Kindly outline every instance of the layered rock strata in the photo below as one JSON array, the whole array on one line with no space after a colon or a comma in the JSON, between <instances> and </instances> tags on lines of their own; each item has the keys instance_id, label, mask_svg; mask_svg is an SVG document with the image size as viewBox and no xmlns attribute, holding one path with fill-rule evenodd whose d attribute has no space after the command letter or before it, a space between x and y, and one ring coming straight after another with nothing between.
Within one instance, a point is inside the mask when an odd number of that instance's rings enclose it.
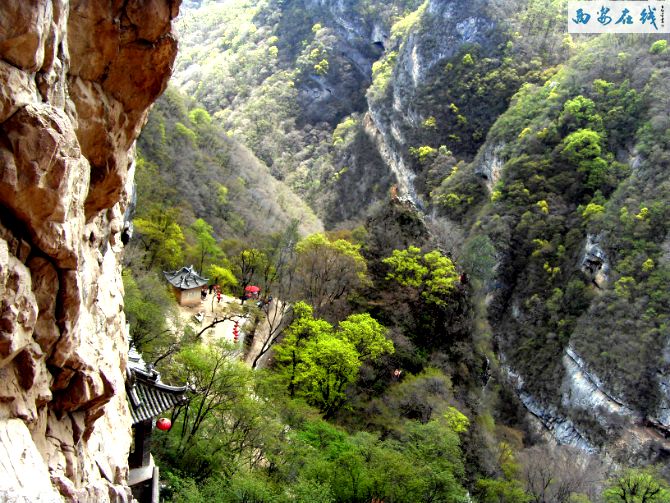
<instances>
[{"instance_id":1,"label":"layered rock strata","mask_svg":"<svg viewBox=\"0 0 670 503\"><path fill-rule=\"evenodd\" d=\"M3 0L0 4L0 501L129 501L127 458L130 442L130 418L125 399L124 378L128 345L125 329L119 256L123 246L120 238L131 178L132 148L150 107L166 86L177 48L171 25L178 12L180 0Z\"/></svg>"}]
</instances>

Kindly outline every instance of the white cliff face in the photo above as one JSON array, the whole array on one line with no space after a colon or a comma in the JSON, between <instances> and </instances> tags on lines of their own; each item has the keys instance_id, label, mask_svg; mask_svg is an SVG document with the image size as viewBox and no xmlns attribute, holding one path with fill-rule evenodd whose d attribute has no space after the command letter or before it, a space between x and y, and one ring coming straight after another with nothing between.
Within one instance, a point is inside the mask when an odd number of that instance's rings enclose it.
<instances>
[{"instance_id":1,"label":"white cliff face","mask_svg":"<svg viewBox=\"0 0 670 503\"><path fill-rule=\"evenodd\" d=\"M414 32L410 33L399 55L398 64L406 74L411 76L415 87L425 81L428 74L438 64L457 53L462 44L467 43L483 42L484 33L494 26L494 22L483 15L477 13L478 7L473 8L472 2L444 2L437 0L430 0L425 10L423 23L425 27L420 33Z\"/></svg>"},{"instance_id":2,"label":"white cliff face","mask_svg":"<svg viewBox=\"0 0 670 503\"><path fill-rule=\"evenodd\" d=\"M0 396L0 501L67 501L100 502L129 500L127 457L130 444L130 416L127 409L124 386L128 341L125 327L120 261L123 215L129 201L129 175L133 144L145 120L149 105L164 90L176 52L176 42L171 33L171 20L177 15L179 0L157 0L102 3L82 0L6 0L0 3L0 131L4 140L0 146Z\"/></svg>"},{"instance_id":3,"label":"white cliff face","mask_svg":"<svg viewBox=\"0 0 670 503\"><path fill-rule=\"evenodd\" d=\"M622 448L627 456L640 456L641 461L646 459L652 444L666 449L670 449L670 441L664 438L661 430L668 427L667 416L668 408L667 391L656 418L645 418L619 398L614 396L598 376L588 368L587 362L569 345L561 358L566 372L562 385L561 404L565 410L579 410L600 424L605 431L616 431L617 438L613 438L605 455L617 456L617 446ZM527 391L523 378L512 370L509 366L503 365L502 370L510 383L515 389L521 401L530 414L539 421L546 430L559 444L570 445L590 453L599 452L600 448L589 441L585 432L568 417L559 411L556 406L542 403Z\"/></svg>"},{"instance_id":4,"label":"white cliff face","mask_svg":"<svg viewBox=\"0 0 670 503\"><path fill-rule=\"evenodd\" d=\"M414 185L414 181L416 174L408 168L401 154L393 148L396 136L387 128L388 123L383 120L379 111L375 109L371 109L369 113L365 116L364 123L365 131L377 147L382 158L396 177L399 196L407 199L412 202L415 206L420 206Z\"/></svg>"},{"instance_id":5,"label":"white cliff face","mask_svg":"<svg viewBox=\"0 0 670 503\"><path fill-rule=\"evenodd\" d=\"M658 377L661 398L657 414L659 423L670 430L670 373L666 372L659 372ZM670 338L664 348L662 357L667 369L670 366Z\"/></svg>"},{"instance_id":6,"label":"white cliff face","mask_svg":"<svg viewBox=\"0 0 670 503\"><path fill-rule=\"evenodd\" d=\"M600 245L601 236L589 234L585 244L580 266L582 271L589 277L598 288L602 289L606 288L609 280L609 275L610 269L608 257Z\"/></svg>"},{"instance_id":7,"label":"white cliff face","mask_svg":"<svg viewBox=\"0 0 670 503\"><path fill-rule=\"evenodd\" d=\"M658 421L665 427L670 429L670 371L659 372L658 378L659 386L661 393L661 398L658 411ZM663 252L660 260L665 264L670 263L670 237L667 237L661 245ZM670 339L668 339L663 351L663 358L666 368L670 368Z\"/></svg>"},{"instance_id":8,"label":"white cliff face","mask_svg":"<svg viewBox=\"0 0 670 503\"><path fill-rule=\"evenodd\" d=\"M481 176L484 180L489 193L491 193L495 185L501 178L504 161L500 155L505 145L503 144L487 144L482 150L475 161L475 173Z\"/></svg>"},{"instance_id":9,"label":"white cliff face","mask_svg":"<svg viewBox=\"0 0 670 503\"><path fill-rule=\"evenodd\" d=\"M589 453L594 453L598 451L595 446L591 445L583 433L575 425L570 419L559 414L555 407L542 404L526 391L525 384L521 376L516 373L507 365L503 365L502 369L509 381L514 387L521 401L526 408L551 434L559 444L574 446Z\"/></svg>"},{"instance_id":10,"label":"white cliff face","mask_svg":"<svg viewBox=\"0 0 670 503\"><path fill-rule=\"evenodd\" d=\"M603 426L608 426L607 414L614 415L633 419L638 421L642 418L637 414L621 400L606 392L604 385L595 373L589 371L584 361L572 347L568 346L563 356L563 364L566 372L563 384L562 404L567 407L575 407L591 412L596 420Z\"/></svg>"}]
</instances>

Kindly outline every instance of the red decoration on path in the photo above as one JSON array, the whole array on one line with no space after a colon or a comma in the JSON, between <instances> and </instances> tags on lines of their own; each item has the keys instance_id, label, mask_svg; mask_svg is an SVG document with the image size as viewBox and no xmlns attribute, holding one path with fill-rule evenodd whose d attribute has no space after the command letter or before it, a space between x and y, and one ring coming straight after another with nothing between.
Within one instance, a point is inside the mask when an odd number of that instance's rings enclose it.
<instances>
[{"instance_id":1,"label":"red decoration on path","mask_svg":"<svg viewBox=\"0 0 670 503\"><path fill-rule=\"evenodd\" d=\"M235 344L238 343L239 337L239 324L236 320L234 327L233 328L233 332L234 342Z\"/></svg>"},{"instance_id":2,"label":"red decoration on path","mask_svg":"<svg viewBox=\"0 0 670 503\"><path fill-rule=\"evenodd\" d=\"M156 425L157 428L163 431L168 431L171 427L171 422L169 419L165 418L161 418L157 420Z\"/></svg>"}]
</instances>

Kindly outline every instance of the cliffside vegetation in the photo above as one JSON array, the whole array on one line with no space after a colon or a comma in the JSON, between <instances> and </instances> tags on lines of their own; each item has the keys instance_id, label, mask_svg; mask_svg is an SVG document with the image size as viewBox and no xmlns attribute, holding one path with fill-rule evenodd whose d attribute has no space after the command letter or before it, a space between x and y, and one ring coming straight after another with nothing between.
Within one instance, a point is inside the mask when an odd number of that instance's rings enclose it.
<instances>
[{"instance_id":1,"label":"cliffside vegetation","mask_svg":"<svg viewBox=\"0 0 670 503\"><path fill-rule=\"evenodd\" d=\"M166 497L174 501L368 502L372 501L587 502L643 501L624 492L632 486L649 491L650 501L667 502L668 417L670 277L668 268L669 124L667 43L655 36L571 37L565 33L564 1L552 0L469 2L367 2L203 2L181 20L182 49L172 87L154 109L138 146L136 235L126 256L126 307L134 343L175 382L194 382L200 393L174 413L174 429L158 443L156 454L168 478ZM161 281L159 271L191 263L237 297L246 285L257 284L285 303L285 322L274 327L270 363L254 370L235 362L233 347L204 344L172 314L174 306ZM660 463L660 467L619 472L585 452L545 443L547 431L592 453L607 451L620 465ZM566 371L568 355L581 367L582 381ZM246 311L258 321L270 314L251 305Z\"/></svg>"},{"instance_id":2,"label":"cliffside vegetation","mask_svg":"<svg viewBox=\"0 0 670 503\"><path fill-rule=\"evenodd\" d=\"M570 345L584 358L614 396L648 416L655 417L663 399L658 376L667 373L667 361L658 360L668 342L666 330L670 305L666 287L669 272L664 250L668 230L667 181L662 173L668 163L666 113L658 108L659 77L667 72L667 62L650 53L653 38L614 39L602 37L585 43L581 52L542 85L525 85L493 127L487 141L500 162L501 179L492 186L489 201L471 200L456 192L459 181L447 179L436 193L446 214L457 219L472 217L471 239L489 239L498 257L496 282L490 281L485 289L495 295L488 318L495 325L501 350L508 356L513 367L521 370L531 392L551 403L564 377L561 359L554 357ZM584 427L596 445L604 440L600 435L616 435L616 429ZM462 178L475 176L476 162L463 170ZM589 256L588 243L598 243L599 257Z\"/></svg>"}]
</instances>

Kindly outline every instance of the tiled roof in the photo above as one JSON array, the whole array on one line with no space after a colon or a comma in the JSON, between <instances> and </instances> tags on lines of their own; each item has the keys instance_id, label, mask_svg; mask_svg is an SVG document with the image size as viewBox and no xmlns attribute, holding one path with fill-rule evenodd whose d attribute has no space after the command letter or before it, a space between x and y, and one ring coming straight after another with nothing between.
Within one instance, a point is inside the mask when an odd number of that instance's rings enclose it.
<instances>
[{"instance_id":1,"label":"tiled roof","mask_svg":"<svg viewBox=\"0 0 670 503\"><path fill-rule=\"evenodd\" d=\"M195 288L203 286L207 284L208 280L209 279L201 277L193 268L193 264L189 267L183 267L180 269L172 272L164 271L164 275L168 282L175 287L183 290Z\"/></svg>"},{"instance_id":2,"label":"tiled roof","mask_svg":"<svg viewBox=\"0 0 670 503\"><path fill-rule=\"evenodd\" d=\"M126 385L128 401L133 425L148 419L151 419L171 408L182 403L187 399L184 393L188 390L187 386L178 387L166 385L160 381L160 374L145 363L135 348L131 347L128 366L130 374Z\"/></svg>"}]
</instances>

